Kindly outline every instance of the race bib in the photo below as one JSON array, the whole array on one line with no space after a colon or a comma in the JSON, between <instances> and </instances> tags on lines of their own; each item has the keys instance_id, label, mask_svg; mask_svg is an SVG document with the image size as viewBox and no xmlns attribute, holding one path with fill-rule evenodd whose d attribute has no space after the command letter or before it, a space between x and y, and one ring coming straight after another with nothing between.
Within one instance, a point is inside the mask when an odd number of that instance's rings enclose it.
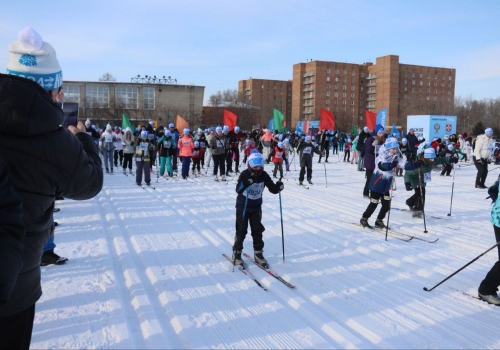
<instances>
[{"instance_id":1,"label":"race bib","mask_svg":"<svg viewBox=\"0 0 500 350\"><path fill-rule=\"evenodd\" d=\"M424 176L424 182L426 183L431 182L431 172L427 172L429 173L425 173Z\"/></svg>"},{"instance_id":2,"label":"race bib","mask_svg":"<svg viewBox=\"0 0 500 350\"><path fill-rule=\"evenodd\" d=\"M218 140L217 138L216 142L216 146L217 148L221 148L224 147L224 141L222 140Z\"/></svg>"},{"instance_id":3,"label":"race bib","mask_svg":"<svg viewBox=\"0 0 500 350\"><path fill-rule=\"evenodd\" d=\"M106 134L105 137L105 141L109 143L112 142L112 135Z\"/></svg>"},{"instance_id":4,"label":"race bib","mask_svg":"<svg viewBox=\"0 0 500 350\"><path fill-rule=\"evenodd\" d=\"M312 147L308 146L309 147L305 147L303 150L303 153L306 154L311 154L312 150Z\"/></svg>"},{"instance_id":5,"label":"race bib","mask_svg":"<svg viewBox=\"0 0 500 350\"><path fill-rule=\"evenodd\" d=\"M148 143L146 142L140 142L139 149L139 150L143 151L147 151L148 149Z\"/></svg>"},{"instance_id":6,"label":"race bib","mask_svg":"<svg viewBox=\"0 0 500 350\"><path fill-rule=\"evenodd\" d=\"M276 152L275 157L279 159L283 158L282 157L282 153L284 152Z\"/></svg>"},{"instance_id":7,"label":"race bib","mask_svg":"<svg viewBox=\"0 0 500 350\"><path fill-rule=\"evenodd\" d=\"M250 199L254 200L261 199L265 184L262 182L260 183L255 183L248 187L243 193L246 196Z\"/></svg>"},{"instance_id":8,"label":"race bib","mask_svg":"<svg viewBox=\"0 0 500 350\"><path fill-rule=\"evenodd\" d=\"M153 140L154 138L154 134L148 134L148 138L149 140Z\"/></svg>"},{"instance_id":9,"label":"race bib","mask_svg":"<svg viewBox=\"0 0 500 350\"><path fill-rule=\"evenodd\" d=\"M86 134L89 134L87 135L92 136L92 132L86 132Z\"/></svg>"},{"instance_id":10,"label":"race bib","mask_svg":"<svg viewBox=\"0 0 500 350\"><path fill-rule=\"evenodd\" d=\"M170 148L171 144L171 142L169 141L164 141L163 143L163 147L166 148Z\"/></svg>"},{"instance_id":11,"label":"race bib","mask_svg":"<svg viewBox=\"0 0 500 350\"><path fill-rule=\"evenodd\" d=\"M199 143L200 147L205 148L206 146L205 147L205 142L201 141Z\"/></svg>"},{"instance_id":12,"label":"race bib","mask_svg":"<svg viewBox=\"0 0 500 350\"><path fill-rule=\"evenodd\" d=\"M140 162L142 160L141 157L136 157L136 161Z\"/></svg>"},{"instance_id":13,"label":"race bib","mask_svg":"<svg viewBox=\"0 0 500 350\"><path fill-rule=\"evenodd\" d=\"M193 155L197 155L195 156L199 155L200 151L199 153L199 150L193 150Z\"/></svg>"}]
</instances>

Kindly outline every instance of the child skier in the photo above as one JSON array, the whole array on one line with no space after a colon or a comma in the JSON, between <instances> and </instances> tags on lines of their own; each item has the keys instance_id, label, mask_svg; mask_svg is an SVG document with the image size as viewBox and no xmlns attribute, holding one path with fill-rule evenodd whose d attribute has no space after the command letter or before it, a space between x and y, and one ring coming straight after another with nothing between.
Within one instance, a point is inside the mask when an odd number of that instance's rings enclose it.
<instances>
[{"instance_id":1,"label":"child skier","mask_svg":"<svg viewBox=\"0 0 500 350\"><path fill-rule=\"evenodd\" d=\"M398 152L399 144L395 138L391 137L386 140L386 141L379 149L375 162L376 167L369 180L370 202L367 208L360 219L360 224L364 227L373 228L369 225L368 220L376 209L380 200L382 201L382 206L375 222L375 227L380 228L387 228L383 221L390 208L390 198L389 190L391 187L393 179L393 169L396 168L400 160L398 156Z\"/></svg>"},{"instance_id":2,"label":"child skier","mask_svg":"<svg viewBox=\"0 0 500 350\"><path fill-rule=\"evenodd\" d=\"M301 168L299 176L299 185L303 185L304 177L307 167L307 181L312 185L312 153L321 154L317 147L311 143L311 136L307 135L304 140L304 141L299 144L297 151L300 157L300 166Z\"/></svg>"},{"instance_id":3,"label":"child skier","mask_svg":"<svg viewBox=\"0 0 500 350\"><path fill-rule=\"evenodd\" d=\"M406 189L408 191L415 190L415 194L406 200L406 203L411 211L421 211L424 209L425 201L425 192L426 183L431 181L431 171L433 166L440 164L448 164L449 162L456 163L459 158L450 158L442 157L436 158L436 151L432 148L427 148L418 156L418 160L408 161L405 165L405 173L404 177ZM415 216L419 216L418 212Z\"/></svg>"},{"instance_id":4,"label":"child skier","mask_svg":"<svg viewBox=\"0 0 500 350\"><path fill-rule=\"evenodd\" d=\"M290 165L289 158L291 147L288 137L283 141L284 145L285 153L285 158L284 158L286 166L286 170L287 172L290 171Z\"/></svg>"},{"instance_id":5,"label":"child skier","mask_svg":"<svg viewBox=\"0 0 500 350\"><path fill-rule=\"evenodd\" d=\"M286 160L286 157L284 147L284 143L280 141L277 146L276 146L272 152L273 157L272 160L274 164L274 166L273 177L276 178L277 171L279 170L280 172L280 180L283 176L283 168L282 164L284 159Z\"/></svg>"},{"instance_id":6,"label":"child skier","mask_svg":"<svg viewBox=\"0 0 500 350\"><path fill-rule=\"evenodd\" d=\"M280 181L274 182L264 170L265 161L264 156L256 151L250 155L248 162L248 168L240 173L236 187L236 191L238 194L236 201L236 229L233 248L233 254L232 258L235 265L244 266L241 256L243 248L243 243L247 233L249 223L253 240L254 256L255 262L265 268L269 268L267 262L263 255L263 251L264 243L262 238L262 234L265 229L261 222L262 216L262 196L265 186L271 193L276 194L283 190L285 185Z\"/></svg>"},{"instance_id":7,"label":"child skier","mask_svg":"<svg viewBox=\"0 0 500 350\"><path fill-rule=\"evenodd\" d=\"M192 173L195 174L195 171L196 167L198 171L198 175L201 175L200 165L202 160L204 156L204 152L203 148L201 148L199 140L194 142L194 147L192 151L192 158L193 162L192 169Z\"/></svg>"},{"instance_id":8,"label":"child skier","mask_svg":"<svg viewBox=\"0 0 500 350\"><path fill-rule=\"evenodd\" d=\"M188 128L183 129L183 135L178 142L179 156L182 162L182 169L181 173L183 179L187 179L189 175L189 168L191 161L192 154L192 150L194 146L193 139Z\"/></svg>"},{"instance_id":9,"label":"child skier","mask_svg":"<svg viewBox=\"0 0 500 350\"><path fill-rule=\"evenodd\" d=\"M123 165L123 173L126 174L127 165L128 167L131 175L132 173L132 163L133 155L135 150L133 138L131 129L128 126L125 130L125 134L122 140L123 152L124 156Z\"/></svg>"},{"instance_id":10,"label":"child skier","mask_svg":"<svg viewBox=\"0 0 500 350\"><path fill-rule=\"evenodd\" d=\"M175 153L177 148L173 138L172 138L170 130L166 129L162 135L161 130L158 133L159 138L158 141L158 150L160 158L160 176L164 176L165 172L165 165L167 169L167 173L169 177L173 177L173 171L172 158Z\"/></svg>"},{"instance_id":11,"label":"child skier","mask_svg":"<svg viewBox=\"0 0 500 350\"><path fill-rule=\"evenodd\" d=\"M347 158L347 162L350 162L350 152L352 145L351 139L349 138L348 137L346 144L345 142L344 158L344 162L346 162L346 156Z\"/></svg>"},{"instance_id":12,"label":"child skier","mask_svg":"<svg viewBox=\"0 0 500 350\"><path fill-rule=\"evenodd\" d=\"M150 186L150 165L149 167L150 159L150 153L154 150L154 146L152 142L148 138L148 133L146 130L142 130L138 138L134 142L136 145L135 157L136 165L136 182L140 187L142 180L142 174L144 174L146 185Z\"/></svg>"}]
</instances>

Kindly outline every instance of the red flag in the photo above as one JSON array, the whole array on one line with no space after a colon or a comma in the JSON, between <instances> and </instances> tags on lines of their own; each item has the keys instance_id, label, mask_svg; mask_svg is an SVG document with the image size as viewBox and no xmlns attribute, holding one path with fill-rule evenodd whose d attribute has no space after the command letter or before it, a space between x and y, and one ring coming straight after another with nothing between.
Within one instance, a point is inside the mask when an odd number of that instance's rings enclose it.
<instances>
[{"instance_id":1,"label":"red flag","mask_svg":"<svg viewBox=\"0 0 500 350\"><path fill-rule=\"evenodd\" d=\"M369 110L365 109L365 115L366 125L369 129L373 131L374 130L376 125L376 121L377 113L368 111Z\"/></svg>"},{"instance_id":2,"label":"red flag","mask_svg":"<svg viewBox=\"0 0 500 350\"><path fill-rule=\"evenodd\" d=\"M304 134L308 134L309 132L309 120L306 120L304 123L304 128L303 132Z\"/></svg>"},{"instance_id":3,"label":"red flag","mask_svg":"<svg viewBox=\"0 0 500 350\"><path fill-rule=\"evenodd\" d=\"M320 112L320 121L319 126L320 130L334 130L335 126L334 116L333 113L321 107Z\"/></svg>"},{"instance_id":4,"label":"red flag","mask_svg":"<svg viewBox=\"0 0 500 350\"><path fill-rule=\"evenodd\" d=\"M237 115L232 112L228 111L229 110L224 110L223 119L223 123L228 126L230 131L234 129L237 123Z\"/></svg>"}]
</instances>

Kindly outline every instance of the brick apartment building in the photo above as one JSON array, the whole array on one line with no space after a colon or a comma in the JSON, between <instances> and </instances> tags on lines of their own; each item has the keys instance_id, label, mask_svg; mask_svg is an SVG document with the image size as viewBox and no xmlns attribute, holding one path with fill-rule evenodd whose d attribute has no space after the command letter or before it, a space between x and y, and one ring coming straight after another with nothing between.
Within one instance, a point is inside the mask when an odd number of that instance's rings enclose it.
<instances>
[{"instance_id":1,"label":"brick apartment building","mask_svg":"<svg viewBox=\"0 0 500 350\"><path fill-rule=\"evenodd\" d=\"M239 95L244 97L244 102L260 109L260 119L257 124L260 124L265 127L269 121L273 116L273 110L276 109L280 110L283 114L287 125L290 126L292 122L292 107L291 103L292 91L292 81L257 79L251 79L239 81L238 86L238 91Z\"/></svg>"},{"instance_id":2,"label":"brick apartment building","mask_svg":"<svg viewBox=\"0 0 500 350\"><path fill-rule=\"evenodd\" d=\"M337 127L343 130L350 130L351 126L364 127L364 109L375 112L387 107L387 125L406 126L406 115L411 114L452 114L455 91L455 69L399 64L399 56L390 55L377 58L375 64L370 62L359 64L325 61L316 61L294 64L293 69L293 78L292 82L258 79L239 81L238 92L245 95L246 102L258 106L273 100L278 96L275 92L286 88L288 93L282 96L288 98L283 106L286 107L287 124L294 128L299 120L319 120L320 109L324 108L334 113Z\"/></svg>"},{"instance_id":3,"label":"brick apartment building","mask_svg":"<svg viewBox=\"0 0 500 350\"><path fill-rule=\"evenodd\" d=\"M204 92L204 86L153 83L117 82L103 81L95 82L73 81L63 81L63 89L66 102L79 102L79 120L85 121L88 117L92 123L104 127L108 122L121 125L122 113L125 113L134 125L144 124L148 120L157 120L159 125L167 126L169 122L175 122L177 113L193 125L198 125L201 118Z\"/></svg>"}]
</instances>

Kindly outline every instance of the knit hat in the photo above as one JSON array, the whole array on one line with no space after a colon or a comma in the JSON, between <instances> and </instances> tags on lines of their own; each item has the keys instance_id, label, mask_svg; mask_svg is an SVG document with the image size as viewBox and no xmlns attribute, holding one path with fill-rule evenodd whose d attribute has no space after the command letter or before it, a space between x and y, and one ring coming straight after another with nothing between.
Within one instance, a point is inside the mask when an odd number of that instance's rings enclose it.
<instances>
[{"instance_id":1,"label":"knit hat","mask_svg":"<svg viewBox=\"0 0 500 350\"><path fill-rule=\"evenodd\" d=\"M199 147L199 141L195 141L194 144L195 147Z\"/></svg>"},{"instance_id":2,"label":"knit hat","mask_svg":"<svg viewBox=\"0 0 500 350\"><path fill-rule=\"evenodd\" d=\"M175 127L173 123L170 123L169 126L169 128L174 128Z\"/></svg>"},{"instance_id":3,"label":"knit hat","mask_svg":"<svg viewBox=\"0 0 500 350\"><path fill-rule=\"evenodd\" d=\"M238 126L237 125L234 129L234 132L238 133L240 131L240 127Z\"/></svg>"},{"instance_id":4,"label":"knit hat","mask_svg":"<svg viewBox=\"0 0 500 350\"><path fill-rule=\"evenodd\" d=\"M283 148L284 144L283 142L278 142L278 145L276 145L280 148Z\"/></svg>"},{"instance_id":5,"label":"knit hat","mask_svg":"<svg viewBox=\"0 0 500 350\"><path fill-rule=\"evenodd\" d=\"M451 150L449 151L453 150L454 147L453 144L450 144L447 146L448 150Z\"/></svg>"},{"instance_id":6,"label":"knit hat","mask_svg":"<svg viewBox=\"0 0 500 350\"><path fill-rule=\"evenodd\" d=\"M85 125L91 125L91 123L89 119L87 119L85 123Z\"/></svg>"},{"instance_id":7,"label":"knit hat","mask_svg":"<svg viewBox=\"0 0 500 350\"><path fill-rule=\"evenodd\" d=\"M311 135L310 137L309 135L305 137L305 141L308 142L312 141L311 140Z\"/></svg>"},{"instance_id":8,"label":"knit hat","mask_svg":"<svg viewBox=\"0 0 500 350\"><path fill-rule=\"evenodd\" d=\"M222 127L218 126L216 128L216 132L222 132Z\"/></svg>"},{"instance_id":9,"label":"knit hat","mask_svg":"<svg viewBox=\"0 0 500 350\"><path fill-rule=\"evenodd\" d=\"M171 136L171 131L168 129L166 129L165 132L165 136Z\"/></svg>"},{"instance_id":10,"label":"knit hat","mask_svg":"<svg viewBox=\"0 0 500 350\"><path fill-rule=\"evenodd\" d=\"M363 129L365 133L369 131L369 129L366 125Z\"/></svg>"},{"instance_id":11,"label":"knit hat","mask_svg":"<svg viewBox=\"0 0 500 350\"><path fill-rule=\"evenodd\" d=\"M399 148L399 143L398 143L396 138L392 137L389 137L384 144L384 147L387 149L394 149Z\"/></svg>"},{"instance_id":12,"label":"knit hat","mask_svg":"<svg viewBox=\"0 0 500 350\"><path fill-rule=\"evenodd\" d=\"M493 134L493 132L492 128L486 128L485 131L485 135L489 135Z\"/></svg>"},{"instance_id":13,"label":"knit hat","mask_svg":"<svg viewBox=\"0 0 500 350\"><path fill-rule=\"evenodd\" d=\"M107 124L106 129L106 131L112 131L112 128L110 124Z\"/></svg>"},{"instance_id":14,"label":"knit hat","mask_svg":"<svg viewBox=\"0 0 500 350\"><path fill-rule=\"evenodd\" d=\"M185 135L189 134L190 132L189 128L184 128L183 133Z\"/></svg>"},{"instance_id":15,"label":"knit hat","mask_svg":"<svg viewBox=\"0 0 500 350\"><path fill-rule=\"evenodd\" d=\"M223 130L224 132L228 132L229 131L229 127L226 125L224 125Z\"/></svg>"},{"instance_id":16,"label":"knit hat","mask_svg":"<svg viewBox=\"0 0 500 350\"><path fill-rule=\"evenodd\" d=\"M264 156L261 154L257 152L258 153L253 153L249 156L248 160L248 164L250 168L254 168L259 166L263 168L264 166Z\"/></svg>"},{"instance_id":17,"label":"knit hat","mask_svg":"<svg viewBox=\"0 0 500 350\"><path fill-rule=\"evenodd\" d=\"M384 134L385 131L384 128L380 128L377 130L377 134L382 133L380 134Z\"/></svg>"},{"instance_id":18,"label":"knit hat","mask_svg":"<svg viewBox=\"0 0 500 350\"><path fill-rule=\"evenodd\" d=\"M424 150L424 159L428 159L435 158L436 156L435 150L432 148L428 148Z\"/></svg>"},{"instance_id":19,"label":"knit hat","mask_svg":"<svg viewBox=\"0 0 500 350\"><path fill-rule=\"evenodd\" d=\"M408 142L406 138L403 138L402 141L403 144L406 144Z\"/></svg>"},{"instance_id":20,"label":"knit hat","mask_svg":"<svg viewBox=\"0 0 500 350\"><path fill-rule=\"evenodd\" d=\"M20 76L36 82L46 90L55 90L61 86L63 80L61 68L57 59L55 50L51 45L43 41L41 36L35 30L30 27L26 27L18 32L18 40L9 45L9 56L7 66L7 74Z\"/></svg>"},{"instance_id":21,"label":"knit hat","mask_svg":"<svg viewBox=\"0 0 500 350\"><path fill-rule=\"evenodd\" d=\"M143 138L147 138L148 133L146 132L148 131L145 130L141 131L141 137Z\"/></svg>"}]
</instances>

